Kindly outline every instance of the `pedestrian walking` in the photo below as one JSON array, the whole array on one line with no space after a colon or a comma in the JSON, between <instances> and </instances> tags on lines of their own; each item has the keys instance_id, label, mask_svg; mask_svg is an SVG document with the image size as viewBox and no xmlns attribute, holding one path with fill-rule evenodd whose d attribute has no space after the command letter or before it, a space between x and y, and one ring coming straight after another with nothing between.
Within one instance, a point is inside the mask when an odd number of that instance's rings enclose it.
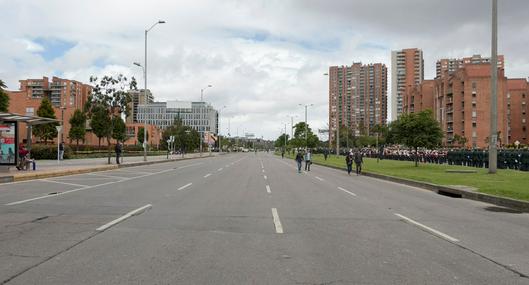
<instances>
[{"instance_id":1,"label":"pedestrian walking","mask_svg":"<svg viewBox=\"0 0 529 285\"><path fill-rule=\"evenodd\" d=\"M361 174L363 160L363 156L361 152L358 150L357 150L354 155L354 161L356 168L356 174L359 175Z\"/></svg>"},{"instance_id":2,"label":"pedestrian walking","mask_svg":"<svg viewBox=\"0 0 529 285\"><path fill-rule=\"evenodd\" d=\"M64 142L61 142L59 145L59 160L63 160L64 156Z\"/></svg>"},{"instance_id":3,"label":"pedestrian walking","mask_svg":"<svg viewBox=\"0 0 529 285\"><path fill-rule=\"evenodd\" d=\"M351 175L352 169L353 159L352 148L346 156L346 163L348 175Z\"/></svg>"},{"instance_id":4,"label":"pedestrian walking","mask_svg":"<svg viewBox=\"0 0 529 285\"><path fill-rule=\"evenodd\" d=\"M327 160L329 153L328 149L326 147L324 150L324 156L325 162Z\"/></svg>"},{"instance_id":5,"label":"pedestrian walking","mask_svg":"<svg viewBox=\"0 0 529 285\"><path fill-rule=\"evenodd\" d=\"M282 150L281 155L283 160L285 154L285 150Z\"/></svg>"},{"instance_id":6,"label":"pedestrian walking","mask_svg":"<svg viewBox=\"0 0 529 285\"><path fill-rule=\"evenodd\" d=\"M296 155L295 159L297 163L298 171L298 173L302 173L301 172L303 157L300 151L298 149L298 153Z\"/></svg>"},{"instance_id":7,"label":"pedestrian walking","mask_svg":"<svg viewBox=\"0 0 529 285\"><path fill-rule=\"evenodd\" d=\"M310 167L312 163L311 160L311 151L309 148L305 154L305 171L310 171Z\"/></svg>"},{"instance_id":8,"label":"pedestrian walking","mask_svg":"<svg viewBox=\"0 0 529 285\"><path fill-rule=\"evenodd\" d=\"M122 144L119 142L117 142L115 146L116 160L116 164L120 164L120 159L122 151Z\"/></svg>"}]
</instances>

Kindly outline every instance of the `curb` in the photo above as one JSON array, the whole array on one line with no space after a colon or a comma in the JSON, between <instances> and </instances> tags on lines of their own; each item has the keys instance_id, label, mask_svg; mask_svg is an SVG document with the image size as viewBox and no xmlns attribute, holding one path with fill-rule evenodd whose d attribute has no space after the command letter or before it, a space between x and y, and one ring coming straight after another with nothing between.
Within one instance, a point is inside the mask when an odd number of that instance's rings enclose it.
<instances>
[{"instance_id":1,"label":"curb","mask_svg":"<svg viewBox=\"0 0 529 285\"><path fill-rule=\"evenodd\" d=\"M27 181L31 180L55 177L72 175L111 170L122 168L134 167L146 165L150 165L155 164L189 160L194 159L206 158L215 157L212 155L207 155L200 157L176 158L164 160L147 161L133 162L124 164L116 165L105 165L90 167L76 169L64 170L59 170L47 171L36 173L24 173L7 176L0 177L0 184L14 182Z\"/></svg>"},{"instance_id":2,"label":"curb","mask_svg":"<svg viewBox=\"0 0 529 285\"><path fill-rule=\"evenodd\" d=\"M476 192L430 183L386 175L369 172L362 172L362 175L383 180L394 182L410 186L421 188L435 192L438 194L457 198L461 198L483 202L503 207L511 208L523 212L529 212L529 202L525 201ZM340 170L345 171L345 169L339 167L326 165L315 162L313 163L317 165Z\"/></svg>"}]
</instances>

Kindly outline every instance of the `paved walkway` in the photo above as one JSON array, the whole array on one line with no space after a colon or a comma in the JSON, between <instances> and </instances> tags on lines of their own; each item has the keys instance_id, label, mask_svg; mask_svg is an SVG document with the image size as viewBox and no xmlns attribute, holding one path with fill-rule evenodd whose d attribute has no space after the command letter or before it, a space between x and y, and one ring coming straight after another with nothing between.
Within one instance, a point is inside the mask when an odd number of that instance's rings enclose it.
<instances>
[{"instance_id":1,"label":"paved walkway","mask_svg":"<svg viewBox=\"0 0 529 285\"><path fill-rule=\"evenodd\" d=\"M53 172L76 171L97 168L112 167L116 167L115 161L115 157L111 157L111 165L108 164L108 157L103 158L70 159L57 162L57 160L37 160L36 165L36 170L20 171L14 167L10 167L8 171L0 172L0 178L4 177L21 176L31 176ZM122 163L126 165L143 162L143 156L133 156L129 157L124 157ZM146 161L163 161L168 159L166 155L161 156L148 156ZM194 153L192 154L186 154L183 158L199 157L200 153ZM182 155L172 155L168 157L173 160L182 159ZM203 153L203 156L207 156L209 153Z\"/></svg>"}]
</instances>

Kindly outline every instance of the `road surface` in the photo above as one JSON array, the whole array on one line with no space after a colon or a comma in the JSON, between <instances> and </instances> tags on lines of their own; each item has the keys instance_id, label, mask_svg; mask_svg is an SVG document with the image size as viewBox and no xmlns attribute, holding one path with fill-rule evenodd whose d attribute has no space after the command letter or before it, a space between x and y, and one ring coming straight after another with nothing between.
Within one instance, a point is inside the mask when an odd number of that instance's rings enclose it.
<instances>
[{"instance_id":1,"label":"road surface","mask_svg":"<svg viewBox=\"0 0 529 285\"><path fill-rule=\"evenodd\" d=\"M297 173L294 161L263 153L240 153L208 158L165 163L101 172L0 185L0 284L529 284L529 215L479 202L441 196L429 191L362 176L348 176L345 172L313 165L310 172Z\"/></svg>"}]
</instances>

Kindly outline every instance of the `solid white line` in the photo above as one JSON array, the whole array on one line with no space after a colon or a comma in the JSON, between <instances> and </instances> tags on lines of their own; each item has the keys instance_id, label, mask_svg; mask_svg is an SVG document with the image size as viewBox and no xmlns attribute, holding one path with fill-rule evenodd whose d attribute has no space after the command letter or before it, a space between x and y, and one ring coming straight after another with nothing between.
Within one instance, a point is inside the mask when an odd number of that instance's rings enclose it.
<instances>
[{"instance_id":1,"label":"solid white line","mask_svg":"<svg viewBox=\"0 0 529 285\"><path fill-rule=\"evenodd\" d=\"M267 180L267 176L265 175L264 174L264 179Z\"/></svg>"},{"instance_id":2,"label":"solid white line","mask_svg":"<svg viewBox=\"0 0 529 285\"><path fill-rule=\"evenodd\" d=\"M152 207L151 203L142 207L132 211L119 218L112 221L96 229L98 231L103 231L127 219L135 215L137 215Z\"/></svg>"},{"instance_id":3,"label":"solid white line","mask_svg":"<svg viewBox=\"0 0 529 285\"><path fill-rule=\"evenodd\" d=\"M263 169L262 168L262 172L265 173L265 170Z\"/></svg>"},{"instance_id":4,"label":"solid white line","mask_svg":"<svg viewBox=\"0 0 529 285\"><path fill-rule=\"evenodd\" d=\"M116 169L116 171L125 172L125 173L140 174L153 174L153 172L137 171L128 170L120 169Z\"/></svg>"},{"instance_id":5,"label":"solid white line","mask_svg":"<svg viewBox=\"0 0 529 285\"><path fill-rule=\"evenodd\" d=\"M338 189L347 193L351 195L356 197L357 196L356 194L345 189L341 187L337 187Z\"/></svg>"},{"instance_id":6,"label":"solid white line","mask_svg":"<svg viewBox=\"0 0 529 285\"><path fill-rule=\"evenodd\" d=\"M271 194L271 190L269 185L266 185L266 189L268 194Z\"/></svg>"},{"instance_id":7,"label":"solid white line","mask_svg":"<svg viewBox=\"0 0 529 285\"><path fill-rule=\"evenodd\" d=\"M192 183L189 183L177 189L179 191L180 191L192 185Z\"/></svg>"},{"instance_id":8,"label":"solid white line","mask_svg":"<svg viewBox=\"0 0 529 285\"><path fill-rule=\"evenodd\" d=\"M397 213L393 214L397 216L404 220L404 221L409 223L440 237L452 242L459 242L459 240L441 232L422 224L415 221L411 219Z\"/></svg>"},{"instance_id":9,"label":"solid white line","mask_svg":"<svg viewBox=\"0 0 529 285\"><path fill-rule=\"evenodd\" d=\"M222 171L223 169L224 168L220 168L216 171Z\"/></svg>"},{"instance_id":10,"label":"solid white line","mask_svg":"<svg viewBox=\"0 0 529 285\"><path fill-rule=\"evenodd\" d=\"M315 176L315 178L321 181L323 181L325 180L317 176Z\"/></svg>"},{"instance_id":11,"label":"solid white line","mask_svg":"<svg viewBox=\"0 0 529 285\"><path fill-rule=\"evenodd\" d=\"M212 175L210 174L212 173L209 173L205 175L204 178L206 178Z\"/></svg>"},{"instance_id":12,"label":"solid white line","mask_svg":"<svg viewBox=\"0 0 529 285\"><path fill-rule=\"evenodd\" d=\"M276 231L276 233L281 234L285 233L283 231L282 225L280 221L278 213L276 208L272 208L271 210L272 210L273 219Z\"/></svg>"},{"instance_id":13,"label":"solid white line","mask_svg":"<svg viewBox=\"0 0 529 285\"><path fill-rule=\"evenodd\" d=\"M195 166L203 164L204 163L193 163L195 164L191 164L183 166L178 167L177 169L182 169ZM172 170L174 169L169 169Z\"/></svg>"},{"instance_id":14,"label":"solid white line","mask_svg":"<svg viewBox=\"0 0 529 285\"><path fill-rule=\"evenodd\" d=\"M82 187L86 187L90 185L85 185L72 183L57 181L46 179L42 179L42 181L53 183L62 184L71 186Z\"/></svg>"},{"instance_id":15,"label":"solid white line","mask_svg":"<svg viewBox=\"0 0 529 285\"><path fill-rule=\"evenodd\" d=\"M94 173L87 173L87 175L97 176L109 178L113 179L117 179L124 180L128 179L128 177L115 176L111 175L106 175Z\"/></svg>"}]
</instances>

